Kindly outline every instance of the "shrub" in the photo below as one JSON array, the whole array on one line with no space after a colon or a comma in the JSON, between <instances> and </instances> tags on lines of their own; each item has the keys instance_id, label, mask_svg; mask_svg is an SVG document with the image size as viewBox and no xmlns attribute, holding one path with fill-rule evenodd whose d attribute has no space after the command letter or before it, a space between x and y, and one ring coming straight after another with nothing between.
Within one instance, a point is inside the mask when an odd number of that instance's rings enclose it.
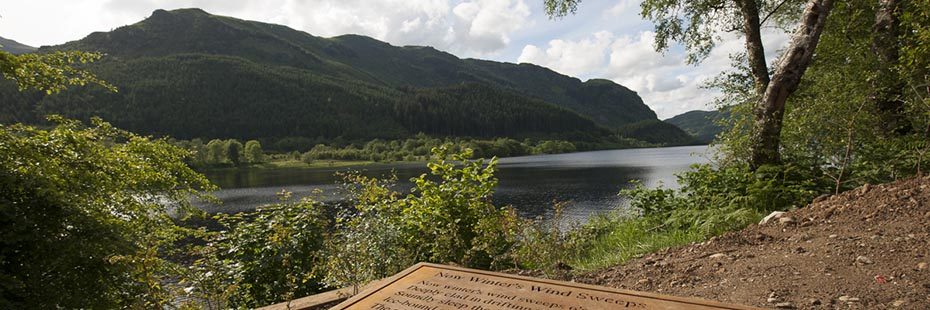
<instances>
[{"instance_id":1,"label":"shrub","mask_svg":"<svg viewBox=\"0 0 930 310\"><path fill-rule=\"evenodd\" d=\"M0 127L0 261L0 308L17 309L90 308L161 308L171 302L171 286L162 285L168 277L177 275L178 266L165 258L174 252L174 243L186 234L183 229L175 225L175 220L197 212L190 204L191 196L204 197L197 189L213 189L206 179L189 168L184 162L189 153L162 140L152 140L119 130L96 118L90 127L58 117L49 117L57 126L46 130L20 124Z\"/></svg>"},{"instance_id":2,"label":"shrub","mask_svg":"<svg viewBox=\"0 0 930 310\"><path fill-rule=\"evenodd\" d=\"M197 299L210 300L218 299L215 295L222 295L227 305L235 307L252 308L268 305L276 302L317 293L323 286L318 275L323 256L322 251L329 224L324 206L309 197L296 202L291 201L289 192L281 192L281 203L261 207L252 212L244 212L231 215L223 214L217 215L218 222L226 228L208 237L209 243L199 250L206 256L195 263L194 269L200 271L199 278L192 279L191 285Z\"/></svg>"}]
</instances>

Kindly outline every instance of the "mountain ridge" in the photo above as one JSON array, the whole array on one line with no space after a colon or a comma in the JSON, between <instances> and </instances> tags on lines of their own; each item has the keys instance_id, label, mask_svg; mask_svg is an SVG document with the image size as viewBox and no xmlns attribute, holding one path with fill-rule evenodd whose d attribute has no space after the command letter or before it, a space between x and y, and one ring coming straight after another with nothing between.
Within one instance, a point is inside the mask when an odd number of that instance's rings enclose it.
<instances>
[{"instance_id":1,"label":"mountain ridge","mask_svg":"<svg viewBox=\"0 0 930 310\"><path fill-rule=\"evenodd\" d=\"M723 119L729 117L729 112L722 112L718 110L704 111L706 110L692 110L664 120L665 122L676 126L693 136L697 142L706 144L712 142L720 132L724 130L723 126L717 123Z\"/></svg>"},{"instance_id":2,"label":"mountain ridge","mask_svg":"<svg viewBox=\"0 0 930 310\"><path fill-rule=\"evenodd\" d=\"M37 50L37 48L23 44L11 39L3 38L5 37L0 37L0 50L12 53L13 54L21 54L33 52Z\"/></svg>"},{"instance_id":3,"label":"mountain ridge","mask_svg":"<svg viewBox=\"0 0 930 310\"><path fill-rule=\"evenodd\" d=\"M487 115L467 106L478 106L477 101L410 105L422 96L442 96L456 86L475 88L469 94L488 101L486 94L518 94L509 102L493 101L504 111L517 111L578 124L577 118L588 119L594 125L578 125L592 135L610 136L610 132L636 122L657 120L655 114L633 90L607 80L582 81L533 64L516 64L474 59L463 59L431 47L415 46L395 46L359 34L322 38L284 26L209 14L201 9L180 9L170 11L158 10L142 21L106 32L94 32L82 39L55 46L41 47L38 52L72 49L103 52L107 57L90 67L122 90L117 94L109 94L90 88L69 91L56 98L45 96L37 100L36 113L59 113L84 118L96 115L112 119L114 123L144 133L167 134L179 137L218 137L223 134L234 136L284 137L288 136L378 138L401 137L417 133L409 121L402 125L400 120L436 115L439 111ZM257 105L278 109L280 113L263 112L267 117L289 119L276 127L262 126L263 130L236 131L211 129L174 122L172 118L219 116L213 125L246 127L248 115L237 115L237 109ZM559 136L558 131L535 127L544 132L530 132L512 125L513 131L495 132L501 136ZM342 133L348 123L366 125L381 123L386 129L368 128L367 132ZM512 115L499 121L527 120L529 116ZM402 107L415 115L408 117L391 111ZM484 136L486 131L478 130L455 135ZM484 120L471 120L465 128L473 128ZM686 134L682 131L669 141L681 141ZM329 123L336 130L325 130L317 123ZM338 122L309 113L320 111ZM300 119L290 114L299 112L308 117ZM386 117L372 120L371 112ZM168 127L153 128L150 123ZM174 111L159 106L174 106ZM30 106L20 102L19 108ZM432 134L451 131L444 129Z\"/></svg>"}]
</instances>

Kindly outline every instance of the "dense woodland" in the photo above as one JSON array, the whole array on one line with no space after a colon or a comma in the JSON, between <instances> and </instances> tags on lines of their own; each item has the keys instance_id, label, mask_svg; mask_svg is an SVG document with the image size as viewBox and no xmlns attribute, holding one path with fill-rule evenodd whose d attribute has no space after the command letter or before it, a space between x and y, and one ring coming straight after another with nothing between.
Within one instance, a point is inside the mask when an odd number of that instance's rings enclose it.
<instances>
[{"instance_id":1,"label":"dense woodland","mask_svg":"<svg viewBox=\"0 0 930 310\"><path fill-rule=\"evenodd\" d=\"M659 50L680 42L698 63L715 44L721 30L733 29L747 41L745 54L734 55L734 70L722 73L713 85L723 91L718 103L732 114L721 121L725 131L716 137L719 153L713 164L697 165L680 176L678 189L636 187L621 192L630 199L631 212L600 217L565 231L559 220L560 204L553 205L555 219L543 222L518 218L512 209L490 203L496 184L495 161L472 160L472 151L449 144L432 148L428 173L413 179L414 189L409 193L395 192L392 179L379 180L346 173L342 190L350 199L344 204L329 207L310 197L297 200L284 191L279 202L249 213L209 216L190 206L192 196L210 201L211 185L186 162L195 154L171 144L167 138L152 138L121 130L98 118L86 123L51 115L45 128L4 120L0 133L0 308L184 308L253 308L343 286L358 285L396 273L415 262L428 261L491 269L532 269L551 276L608 267L662 248L696 242L754 223L771 211L805 207L812 199L856 187L927 174L930 157L930 1L739 0L717 1L647 0L642 3L643 17L655 22ZM82 110L91 91L101 98L145 91L126 87L115 73L85 71L120 65L123 60L108 60L100 54L73 51L15 55L0 51L0 71L10 87L4 98L50 100ZM229 160L261 160L260 143L231 141L227 138L206 143ZM344 92L337 77L320 77L312 83L335 90L333 96L375 97L381 91L415 96L419 90L381 86ZM765 58L759 34L762 27L784 28L793 38L778 60ZM125 44L151 26L143 23L109 34L92 34L93 40ZM322 68L338 66L319 57L298 57L282 52L275 62ZM548 13L555 16L574 13L579 1L547 0ZM275 25L240 23L213 36L240 36L235 30L284 29ZM136 59L141 63L164 57L200 64L205 55L175 55ZM261 49L241 50L242 54L222 60L234 67L241 57L262 53ZM44 111L42 101L17 101L17 107ZM165 46L154 44L133 52L158 54ZM202 223L211 219L222 225L220 230L207 230ZM170 77L144 82L160 91L159 84L174 80ZM370 148L393 148L394 141L377 141ZM179 23L170 12L156 12L156 17ZM353 51L334 44L332 53L351 55ZM215 82L178 77L187 84ZM343 37L366 44L377 44L361 37ZM375 85L376 75L356 85ZM188 96L165 93L183 103ZM374 107L347 103L352 110ZM455 130L481 130L463 124ZM15 117L27 120L31 113L18 113ZM199 48L219 50L216 45L204 44ZM515 145L509 140L493 140L504 145ZM181 66L171 74L187 74Z\"/></svg>"},{"instance_id":2,"label":"dense woodland","mask_svg":"<svg viewBox=\"0 0 930 310\"><path fill-rule=\"evenodd\" d=\"M693 136L698 143L711 143L717 135L724 131L726 128L724 125L730 116L727 108L723 110L705 111L697 110L687 112L665 120L665 122L676 126Z\"/></svg>"},{"instance_id":3,"label":"dense woodland","mask_svg":"<svg viewBox=\"0 0 930 310\"><path fill-rule=\"evenodd\" d=\"M107 32L99 32L61 46L43 47L39 52L73 49L106 53L105 57L87 67L118 88L119 93L95 86L75 87L54 96L38 92L20 92L10 83L0 83L0 97L7 103L0 108L0 122L44 123L44 115L52 113L83 120L98 116L132 132L184 139L259 139L273 149L279 140L290 138L314 139L315 143L409 138L419 133L442 137L554 139L585 142L611 140L624 125L645 121L657 121L655 113L645 105L635 92L607 80L580 81L534 65L501 63L461 58L427 47L397 47L370 38L351 35L329 38L320 38L282 26L211 15L197 8L168 11L159 10L143 21ZM686 144L692 142L686 133L668 125L661 136L652 135L647 141L656 144Z\"/></svg>"}]
</instances>

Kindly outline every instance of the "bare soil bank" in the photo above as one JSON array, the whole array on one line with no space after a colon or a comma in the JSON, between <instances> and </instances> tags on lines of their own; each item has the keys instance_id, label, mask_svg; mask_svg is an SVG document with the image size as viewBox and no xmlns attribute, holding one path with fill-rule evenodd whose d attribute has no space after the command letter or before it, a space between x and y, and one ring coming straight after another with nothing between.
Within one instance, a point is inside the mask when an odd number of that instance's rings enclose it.
<instances>
[{"instance_id":1,"label":"bare soil bank","mask_svg":"<svg viewBox=\"0 0 930 310\"><path fill-rule=\"evenodd\" d=\"M781 218L716 237L707 242L661 251L606 270L575 276L574 281L614 287L772 308L823 309L930 309L930 233L930 176L874 186L866 186L827 198L821 198L810 205L787 213Z\"/></svg>"}]
</instances>

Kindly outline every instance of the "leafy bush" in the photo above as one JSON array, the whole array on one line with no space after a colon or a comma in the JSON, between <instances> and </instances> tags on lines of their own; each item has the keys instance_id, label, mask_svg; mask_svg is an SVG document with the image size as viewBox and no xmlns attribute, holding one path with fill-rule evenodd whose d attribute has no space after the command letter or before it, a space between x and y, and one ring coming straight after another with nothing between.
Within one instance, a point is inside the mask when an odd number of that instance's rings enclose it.
<instances>
[{"instance_id":1,"label":"leafy bush","mask_svg":"<svg viewBox=\"0 0 930 310\"><path fill-rule=\"evenodd\" d=\"M57 117L49 117L57 126L47 130L19 124L0 127L0 258L0 308L17 309L91 308L161 308L171 302L171 287L162 284L167 277L177 275L178 266L165 258L175 252L174 242L185 235L185 230L175 225L175 219L197 212L190 204L191 195L203 197L197 189L212 189L207 180L189 168L183 161L189 153L162 140L153 140L116 129L96 118L90 127Z\"/></svg>"},{"instance_id":2,"label":"leafy bush","mask_svg":"<svg viewBox=\"0 0 930 310\"><path fill-rule=\"evenodd\" d=\"M451 263L480 268L499 268L507 265L507 255L511 247L517 218L512 209L494 207L490 199L498 180L494 176L496 161L469 160L472 154L469 149L456 154L450 154L450 144L432 149L433 156L428 165L430 172L413 179L414 187L408 195L401 195L390 188L394 180L381 181L351 173L345 177L352 207L339 210L337 218L336 231L329 243L327 281L333 285L350 285L363 283L395 273L419 261Z\"/></svg>"},{"instance_id":3,"label":"leafy bush","mask_svg":"<svg viewBox=\"0 0 930 310\"><path fill-rule=\"evenodd\" d=\"M816 184L810 176L811 172L792 166L764 166L754 171L739 166L719 168L715 168L708 164L694 166L679 176L680 189L676 190L663 188L649 189L637 183L632 189L624 190L620 194L629 197L631 207L642 212L645 217L653 217L666 218L662 225L670 229L688 229L697 228L704 233L711 234L738 228L756 216L773 211L802 206L826 188L826 184Z\"/></svg>"},{"instance_id":4,"label":"leafy bush","mask_svg":"<svg viewBox=\"0 0 930 310\"><path fill-rule=\"evenodd\" d=\"M228 215L222 214L218 215L219 222L229 230L217 233L215 241L217 259L226 267L226 275L234 288L228 302L233 306L254 308L297 297L302 297L319 291L322 286L317 275L322 256L323 241L329 226L324 206L315 200L307 198L291 203L289 193L281 192L281 203L265 206L251 212Z\"/></svg>"},{"instance_id":5,"label":"leafy bush","mask_svg":"<svg viewBox=\"0 0 930 310\"><path fill-rule=\"evenodd\" d=\"M185 285L189 285L190 299L219 307L256 307L315 293L324 288L358 285L389 276L419 261L450 263L479 268L505 268L513 265L509 254L515 242L518 220L513 209L495 207L490 200L497 181L494 175L496 161L470 160L471 152L450 153L450 144L432 149L433 157L428 164L430 172L413 179L415 185L409 194L404 195L393 189L396 179L379 180L354 173L343 174L348 201L333 206L335 210L328 210L319 202L306 198L297 203L286 201L251 212L218 216L220 222L226 229L211 235L205 245L198 248L198 258Z\"/></svg>"}]
</instances>

